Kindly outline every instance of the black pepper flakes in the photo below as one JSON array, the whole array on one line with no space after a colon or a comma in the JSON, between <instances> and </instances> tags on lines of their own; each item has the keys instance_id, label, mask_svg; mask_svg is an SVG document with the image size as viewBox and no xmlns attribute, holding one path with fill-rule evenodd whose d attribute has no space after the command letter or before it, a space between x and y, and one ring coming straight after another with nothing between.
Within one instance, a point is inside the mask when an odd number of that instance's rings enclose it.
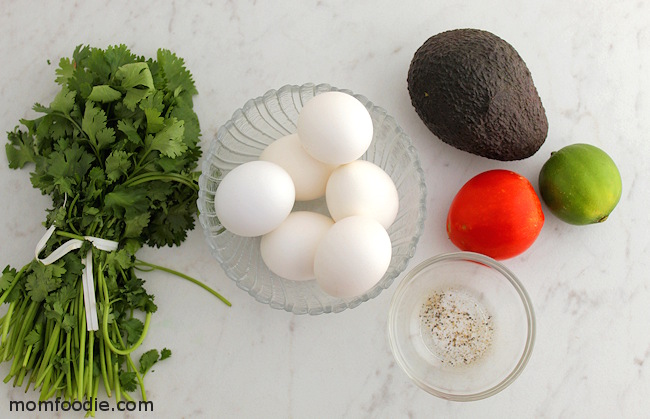
<instances>
[{"instance_id":1,"label":"black pepper flakes","mask_svg":"<svg viewBox=\"0 0 650 419\"><path fill-rule=\"evenodd\" d=\"M482 358L492 344L494 328L492 318L477 298L465 291L460 289L451 288L443 291L436 291L432 292L422 306L419 314L420 320L421 333L428 348L443 362L452 366L470 364Z\"/></svg>"}]
</instances>

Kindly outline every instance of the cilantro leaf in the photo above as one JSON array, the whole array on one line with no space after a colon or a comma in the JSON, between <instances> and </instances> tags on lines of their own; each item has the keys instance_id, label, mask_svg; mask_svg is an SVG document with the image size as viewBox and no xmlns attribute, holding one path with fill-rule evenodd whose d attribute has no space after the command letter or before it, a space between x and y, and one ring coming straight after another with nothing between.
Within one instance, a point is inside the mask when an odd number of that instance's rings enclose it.
<instances>
[{"instance_id":1,"label":"cilantro leaf","mask_svg":"<svg viewBox=\"0 0 650 419\"><path fill-rule=\"evenodd\" d=\"M143 244L139 239L129 238L128 238L123 241L123 249L126 253L130 255L134 255L142 248Z\"/></svg>"},{"instance_id":2,"label":"cilantro leaf","mask_svg":"<svg viewBox=\"0 0 650 419\"><path fill-rule=\"evenodd\" d=\"M86 70L86 68L81 65L79 65L79 61L75 61L77 65L73 72L72 76L68 81L68 86L70 90L77 91L77 98L83 102L91 93L94 80L93 76L91 72Z\"/></svg>"},{"instance_id":3,"label":"cilantro leaf","mask_svg":"<svg viewBox=\"0 0 650 419\"><path fill-rule=\"evenodd\" d=\"M8 289L13 281L17 273L15 269L11 268L10 266L6 266L2 273L0 277L0 291L4 291Z\"/></svg>"},{"instance_id":4,"label":"cilantro leaf","mask_svg":"<svg viewBox=\"0 0 650 419\"><path fill-rule=\"evenodd\" d=\"M36 132L36 136L42 140L48 138L55 141L61 139L70 137L73 133L74 127L70 121L65 117L55 113L51 113L51 108L37 108L35 105L34 110L42 112L48 112L48 114L34 121L34 125Z\"/></svg>"},{"instance_id":5,"label":"cilantro leaf","mask_svg":"<svg viewBox=\"0 0 650 419\"><path fill-rule=\"evenodd\" d=\"M108 147L111 143L115 141L115 133L113 128L107 127L107 119L106 114L101 107L95 107L92 101L86 102L86 106L81 125L82 130L87 134L89 139L94 146L98 150Z\"/></svg>"},{"instance_id":6,"label":"cilantro leaf","mask_svg":"<svg viewBox=\"0 0 650 419\"><path fill-rule=\"evenodd\" d=\"M0 295L4 297L6 303L10 303L17 300L20 297L24 297L24 276L21 277L22 281L17 281L16 278L17 274L16 270L7 265L3 271L2 276L0 276ZM9 292L10 287L12 287L12 283L14 284Z\"/></svg>"},{"instance_id":7,"label":"cilantro leaf","mask_svg":"<svg viewBox=\"0 0 650 419\"><path fill-rule=\"evenodd\" d=\"M91 48L88 46L80 45L75 48L73 55L73 61L77 68L85 68L87 60L91 53Z\"/></svg>"},{"instance_id":8,"label":"cilantro leaf","mask_svg":"<svg viewBox=\"0 0 650 419\"><path fill-rule=\"evenodd\" d=\"M65 57L60 59L59 64L59 68L56 69L55 72L57 75L55 82L61 85L66 85L68 81L72 76L74 71L74 66L70 59Z\"/></svg>"},{"instance_id":9,"label":"cilantro leaf","mask_svg":"<svg viewBox=\"0 0 650 419\"><path fill-rule=\"evenodd\" d=\"M86 198L92 201L102 195L107 182L107 179L104 171L101 167L93 166L88 173L82 186L85 192Z\"/></svg>"},{"instance_id":10,"label":"cilantro leaf","mask_svg":"<svg viewBox=\"0 0 650 419\"><path fill-rule=\"evenodd\" d=\"M43 301L51 291L58 289L61 284L61 276L65 271L65 269L57 264L45 265L39 262L34 262L32 265L32 273L29 274L26 280L25 288L33 301L38 302Z\"/></svg>"},{"instance_id":11,"label":"cilantro leaf","mask_svg":"<svg viewBox=\"0 0 650 419\"><path fill-rule=\"evenodd\" d=\"M26 346L27 345L36 345L41 339L41 335L36 329L32 329L25 337L24 341Z\"/></svg>"},{"instance_id":12,"label":"cilantro leaf","mask_svg":"<svg viewBox=\"0 0 650 419\"><path fill-rule=\"evenodd\" d=\"M180 156L189 148L183 141L184 127L183 121L180 121L175 118L170 118L165 121L164 127L154 136L148 136L147 138L151 149L158 151L163 155L173 158Z\"/></svg>"},{"instance_id":13,"label":"cilantro leaf","mask_svg":"<svg viewBox=\"0 0 650 419\"><path fill-rule=\"evenodd\" d=\"M106 160L106 175L109 182L113 182L117 180L122 176L128 174L128 171L131 167L131 162L129 159L132 153L128 153L122 150L114 150L109 155Z\"/></svg>"},{"instance_id":14,"label":"cilantro leaf","mask_svg":"<svg viewBox=\"0 0 650 419\"><path fill-rule=\"evenodd\" d=\"M185 98L197 94L193 79L190 73L186 70L183 59L178 57L170 51L165 49L159 49L157 53L157 60L161 67L161 71L166 82L166 88L173 93L175 97L184 94Z\"/></svg>"},{"instance_id":15,"label":"cilantro leaf","mask_svg":"<svg viewBox=\"0 0 650 419\"><path fill-rule=\"evenodd\" d=\"M80 254L76 253L69 253L62 258L66 271L62 277L66 285L61 291L64 296L58 297L64 301L70 300L74 297L76 282L82 274L84 267ZM67 291L64 294L63 291Z\"/></svg>"},{"instance_id":16,"label":"cilantro leaf","mask_svg":"<svg viewBox=\"0 0 650 419\"><path fill-rule=\"evenodd\" d=\"M197 146L200 139L200 125L198 117L190 105L186 104L185 101L180 98L176 100L176 104L172 109L170 113L170 117L174 117L184 122L184 141L188 146L198 153L195 158L201 157L201 150Z\"/></svg>"},{"instance_id":17,"label":"cilantro leaf","mask_svg":"<svg viewBox=\"0 0 650 419\"><path fill-rule=\"evenodd\" d=\"M148 108L157 110L160 115L164 112L166 108L165 99L165 95L163 91L158 90L152 94L148 96L140 102L139 107L143 110Z\"/></svg>"},{"instance_id":18,"label":"cilantro leaf","mask_svg":"<svg viewBox=\"0 0 650 419\"><path fill-rule=\"evenodd\" d=\"M131 111L135 110L139 102L145 98L150 94L151 94L152 90L148 89L131 88L133 89L128 89L123 101L124 106Z\"/></svg>"},{"instance_id":19,"label":"cilantro leaf","mask_svg":"<svg viewBox=\"0 0 650 419\"><path fill-rule=\"evenodd\" d=\"M173 244L177 245L185 239L187 230L193 228L195 219L187 214L192 212L189 208L193 204L186 202L182 202L172 206L165 206L165 210L157 212L152 218L145 234L149 239L147 243L152 246L159 247Z\"/></svg>"},{"instance_id":20,"label":"cilantro leaf","mask_svg":"<svg viewBox=\"0 0 650 419\"><path fill-rule=\"evenodd\" d=\"M124 64L116 71L116 78L121 81L121 86L126 89L129 89L137 87L143 87L149 89L154 89L153 81L151 72L146 62L135 62L137 63Z\"/></svg>"},{"instance_id":21,"label":"cilantro leaf","mask_svg":"<svg viewBox=\"0 0 650 419\"><path fill-rule=\"evenodd\" d=\"M120 119L117 124L117 129L126 135L127 140L134 144L142 144L143 141L138 132L133 121L129 119Z\"/></svg>"},{"instance_id":22,"label":"cilantro leaf","mask_svg":"<svg viewBox=\"0 0 650 419\"><path fill-rule=\"evenodd\" d=\"M132 267L134 263L132 257L129 252L125 249L121 249L114 252L111 252L106 255L106 264L108 272L111 277L117 277L119 271L125 271Z\"/></svg>"},{"instance_id":23,"label":"cilantro leaf","mask_svg":"<svg viewBox=\"0 0 650 419\"><path fill-rule=\"evenodd\" d=\"M109 46L106 50L104 55L107 62L111 70L111 74L115 74L118 68L125 64L132 63L136 61L137 57L131 53L126 45L121 44L116 46Z\"/></svg>"},{"instance_id":24,"label":"cilantro leaf","mask_svg":"<svg viewBox=\"0 0 650 419\"><path fill-rule=\"evenodd\" d=\"M121 217L125 215L136 214L147 211L149 202L146 196L146 191L144 188L132 187L131 188L120 185L105 196L104 203L106 209L112 210L113 214Z\"/></svg>"},{"instance_id":25,"label":"cilantro leaf","mask_svg":"<svg viewBox=\"0 0 650 419\"><path fill-rule=\"evenodd\" d=\"M85 111L83 116L81 128L88 136L92 143L97 144L96 135L97 133L106 128L107 119L104 111L99 107L95 107L93 102L91 101L86 103Z\"/></svg>"},{"instance_id":26,"label":"cilantro leaf","mask_svg":"<svg viewBox=\"0 0 650 419\"><path fill-rule=\"evenodd\" d=\"M46 305L47 310L45 312L45 318L52 319L58 322L62 322L65 312L63 305L61 301L56 300L48 306ZM52 299L54 298L46 298L46 301ZM48 297L52 297L51 293Z\"/></svg>"},{"instance_id":27,"label":"cilantro leaf","mask_svg":"<svg viewBox=\"0 0 650 419\"><path fill-rule=\"evenodd\" d=\"M99 48L90 48L90 54L84 62L84 66L94 75L94 84L105 84L109 79L111 72L111 68L108 62L106 61L104 51Z\"/></svg>"},{"instance_id":28,"label":"cilantro leaf","mask_svg":"<svg viewBox=\"0 0 650 419\"><path fill-rule=\"evenodd\" d=\"M9 142L5 145L5 149L10 168L15 169L24 167L24 165L30 162L35 162L36 151L33 136L27 132L19 131L17 127L13 132L8 132L8 138Z\"/></svg>"},{"instance_id":29,"label":"cilantro leaf","mask_svg":"<svg viewBox=\"0 0 650 419\"><path fill-rule=\"evenodd\" d=\"M140 364L139 370L142 375L145 375L155 363L157 363L160 358L159 352L155 349L152 349L142 354L139 360L139 366Z\"/></svg>"},{"instance_id":30,"label":"cilantro leaf","mask_svg":"<svg viewBox=\"0 0 650 419\"><path fill-rule=\"evenodd\" d=\"M57 187L61 193L66 193L73 195L73 186L78 185L80 180L82 179L90 168L95 158L77 143L70 145L66 140L60 140L57 144L57 150L52 152L44 162L48 170L39 171L33 172L31 180L33 185L41 189L43 192L50 193Z\"/></svg>"},{"instance_id":31,"label":"cilantro leaf","mask_svg":"<svg viewBox=\"0 0 650 419\"><path fill-rule=\"evenodd\" d=\"M61 327L65 332L69 332L76 327L76 317L68 313L66 313L63 318L61 325Z\"/></svg>"},{"instance_id":32,"label":"cilantro leaf","mask_svg":"<svg viewBox=\"0 0 650 419\"><path fill-rule=\"evenodd\" d=\"M76 284L68 284L62 286L55 292L49 294L45 301L49 303L52 310L56 311L56 304L58 304L60 308L59 312L63 316L63 307L65 307L73 300L77 297L78 293L77 289Z\"/></svg>"},{"instance_id":33,"label":"cilantro leaf","mask_svg":"<svg viewBox=\"0 0 650 419\"><path fill-rule=\"evenodd\" d=\"M160 110L153 108L143 108L147 122L147 132L153 134L157 133L165 127L165 120L162 116Z\"/></svg>"},{"instance_id":34,"label":"cilantro leaf","mask_svg":"<svg viewBox=\"0 0 650 419\"><path fill-rule=\"evenodd\" d=\"M90 94L88 100L105 103L108 102L112 102L121 98L122 93L108 85L97 85L93 86Z\"/></svg>"},{"instance_id":35,"label":"cilantro leaf","mask_svg":"<svg viewBox=\"0 0 650 419\"><path fill-rule=\"evenodd\" d=\"M125 229L122 235L126 238L135 238L140 237L144 228L148 226L150 219L150 212L146 212L125 218Z\"/></svg>"},{"instance_id":36,"label":"cilantro leaf","mask_svg":"<svg viewBox=\"0 0 650 419\"><path fill-rule=\"evenodd\" d=\"M134 110L139 102L154 92L154 85L151 72L146 62L136 62L122 65L116 72L116 78L121 81L121 87L127 90L123 101L126 107L131 110Z\"/></svg>"},{"instance_id":37,"label":"cilantro leaf","mask_svg":"<svg viewBox=\"0 0 650 419\"><path fill-rule=\"evenodd\" d=\"M110 146L114 142L116 138L115 136L115 132L113 128L105 128L96 133L96 138L98 147L98 151L104 149Z\"/></svg>"},{"instance_id":38,"label":"cilantro leaf","mask_svg":"<svg viewBox=\"0 0 650 419\"><path fill-rule=\"evenodd\" d=\"M61 90L55 97L55 98L50 105L51 110L60 112L64 114L69 114L72 110L75 104L76 91L70 91L65 85Z\"/></svg>"},{"instance_id":39,"label":"cilantro leaf","mask_svg":"<svg viewBox=\"0 0 650 419\"><path fill-rule=\"evenodd\" d=\"M83 178L90 168L95 159L96 158L82 148L78 143L74 143L63 151L65 158L65 162L67 165L67 172L76 179L80 179Z\"/></svg>"},{"instance_id":40,"label":"cilantro leaf","mask_svg":"<svg viewBox=\"0 0 650 419\"><path fill-rule=\"evenodd\" d=\"M136 390L138 384L136 374L134 371L126 372L128 371L119 370L119 380L122 390L129 392L132 392Z\"/></svg>"},{"instance_id":41,"label":"cilantro leaf","mask_svg":"<svg viewBox=\"0 0 650 419\"><path fill-rule=\"evenodd\" d=\"M126 299L130 306L144 311L153 313L157 310L157 306L153 302L154 297L146 292L143 286L144 282L143 280L133 275L123 281L122 286L122 294Z\"/></svg>"},{"instance_id":42,"label":"cilantro leaf","mask_svg":"<svg viewBox=\"0 0 650 419\"><path fill-rule=\"evenodd\" d=\"M133 345L140 337L142 333L144 327L143 322L136 318L130 318L130 319L122 321L120 325L125 332L126 330L127 336L126 340L129 345Z\"/></svg>"}]
</instances>

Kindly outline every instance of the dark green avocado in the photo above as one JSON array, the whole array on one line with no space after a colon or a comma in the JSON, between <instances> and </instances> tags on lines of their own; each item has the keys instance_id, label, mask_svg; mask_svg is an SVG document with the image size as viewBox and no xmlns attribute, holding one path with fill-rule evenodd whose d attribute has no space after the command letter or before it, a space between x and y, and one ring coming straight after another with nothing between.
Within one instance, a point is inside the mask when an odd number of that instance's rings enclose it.
<instances>
[{"instance_id":1,"label":"dark green avocado","mask_svg":"<svg viewBox=\"0 0 650 419\"><path fill-rule=\"evenodd\" d=\"M525 62L510 44L490 32L474 29L457 29L440 33L429 38L415 53L408 72L408 88L412 103L417 113L429 130L444 142L461 150L492 159L504 161L519 160L532 156L544 143L548 130L548 123L542 103Z\"/></svg>"}]
</instances>

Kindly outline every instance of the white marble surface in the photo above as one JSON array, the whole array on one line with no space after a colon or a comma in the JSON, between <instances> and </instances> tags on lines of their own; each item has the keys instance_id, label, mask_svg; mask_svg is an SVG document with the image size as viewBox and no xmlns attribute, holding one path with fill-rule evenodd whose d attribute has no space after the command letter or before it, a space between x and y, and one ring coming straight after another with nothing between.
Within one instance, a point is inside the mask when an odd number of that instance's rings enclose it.
<instances>
[{"instance_id":1,"label":"white marble surface","mask_svg":"<svg viewBox=\"0 0 650 419\"><path fill-rule=\"evenodd\" d=\"M388 305L396 285L362 306L336 315L296 316L261 305L234 285L210 256L201 231L196 229L179 249L143 250L143 259L166 264L204 280L230 298L234 306L229 309L195 286L165 275L146 275L148 289L155 294L158 305L146 347L172 347L173 356L148 377L147 387L156 412L147 417L238 418L401 418L457 417L478 418L638 418L650 416L650 215L650 138L650 3L639 1L490 1L285 1L66 1L58 2L5 0L0 3L0 55L4 61L0 75L0 124L3 132L13 129L19 118L33 116L32 103L49 101L57 91L53 72L61 56L69 57L78 43L101 47L124 42L137 53L151 57L158 47L169 48L185 59L200 92L195 104L203 128L203 145L207 146L219 126L246 100L288 83L325 82L361 93L393 114L416 144L425 170L428 190L428 214L425 231L410 267L430 256L454 250L444 231L445 211L458 188L473 175L493 167L516 170L533 181L550 152L573 142L589 142L606 150L619 165L624 183L623 199L608 221L601 225L577 227L564 224L549 213L538 241L524 255L504 262L521 278L532 298L537 317L537 342L528 367L513 385L490 399L468 403L447 402L429 395L412 384L392 359L385 334ZM523 162L501 163L460 152L432 137L411 108L406 86L406 73L414 51L432 34L461 26L488 29L512 43L527 62L547 112L550 127L547 141L537 154ZM4 153L0 151L0 265L21 266L31 259L36 241L41 237L47 199L30 186L28 170L9 171ZM0 416L7 417L9 400L36 400L38 394L0 386ZM7 363L0 366L1 378L9 371Z\"/></svg>"}]
</instances>

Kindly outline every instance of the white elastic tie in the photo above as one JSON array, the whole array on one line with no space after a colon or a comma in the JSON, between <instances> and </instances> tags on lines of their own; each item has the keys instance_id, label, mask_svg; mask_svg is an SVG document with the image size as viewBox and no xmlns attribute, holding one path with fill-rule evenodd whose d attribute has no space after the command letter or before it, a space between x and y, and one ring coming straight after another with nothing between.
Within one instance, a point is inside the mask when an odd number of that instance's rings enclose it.
<instances>
[{"instance_id":1,"label":"white elastic tie","mask_svg":"<svg viewBox=\"0 0 650 419\"><path fill-rule=\"evenodd\" d=\"M90 250L86 253L84 262L85 266L82 275L82 281L87 328L88 331L95 331L99 329L97 313L92 260L92 251ZM57 228L53 225L47 230L45 234L38 242L35 251L35 258L45 265L48 265L58 260L71 251L76 250L82 247L84 240L76 239L71 239L64 243L56 249L48 256L44 258L39 257L40 252L45 248L47 242ZM117 250L119 243L117 242L90 236L84 236L85 240L90 242L97 249L110 252Z\"/></svg>"}]
</instances>

